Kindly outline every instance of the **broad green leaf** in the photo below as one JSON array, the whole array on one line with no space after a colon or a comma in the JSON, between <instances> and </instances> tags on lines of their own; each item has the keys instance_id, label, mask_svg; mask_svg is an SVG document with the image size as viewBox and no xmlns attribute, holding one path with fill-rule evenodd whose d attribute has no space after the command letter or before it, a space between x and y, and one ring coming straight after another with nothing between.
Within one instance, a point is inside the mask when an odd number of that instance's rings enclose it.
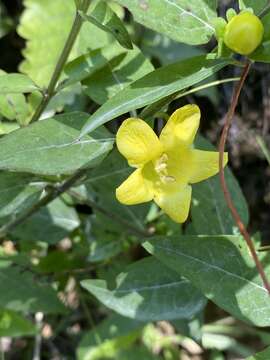
<instances>
[{"instance_id":1,"label":"broad green leaf","mask_svg":"<svg viewBox=\"0 0 270 360\"><path fill-rule=\"evenodd\" d=\"M142 328L144 324L141 322L133 320L114 314L102 322L92 330L86 333L79 344L77 351L77 360L93 360L93 355L98 348L104 344L114 339L120 338L128 334L132 334L136 332Z\"/></svg>"},{"instance_id":2,"label":"broad green leaf","mask_svg":"<svg viewBox=\"0 0 270 360\"><path fill-rule=\"evenodd\" d=\"M2 74L1 72L0 77L0 95L4 94L25 93L32 92L38 89L36 85L34 83L28 76L21 74L12 73L8 74Z\"/></svg>"},{"instance_id":3,"label":"broad green leaf","mask_svg":"<svg viewBox=\"0 0 270 360\"><path fill-rule=\"evenodd\" d=\"M190 280L192 284L202 291L203 294L214 302L219 306L237 318L257 326L270 326L270 301L268 292L264 287L258 273L251 256L242 238L234 236L203 236L187 236L162 238L155 237L144 244L145 249L156 257L167 266L186 278ZM269 261L269 257L267 254L267 272L269 277L270 270Z\"/></svg>"},{"instance_id":4,"label":"broad green leaf","mask_svg":"<svg viewBox=\"0 0 270 360\"><path fill-rule=\"evenodd\" d=\"M90 14L79 13L83 19L88 21L92 23L101 29L113 35L118 42L124 47L128 49L132 49L133 47L129 34L120 18L115 14L108 4L101 0L93 10Z\"/></svg>"},{"instance_id":5,"label":"broad green leaf","mask_svg":"<svg viewBox=\"0 0 270 360\"><path fill-rule=\"evenodd\" d=\"M104 129L100 129L91 137L87 136L77 141L81 129L87 118L87 114L75 112L76 113L68 113L37 122L25 128L20 129L11 133L0 139L0 145L1 149L0 158L0 169L10 170L20 172L27 172L46 175L69 174L79 169L96 166L112 148L113 140Z\"/></svg>"},{"instance_id":6,"label":"broad green leaf","mask_svg":"<svg viewBox=\"0 0 270 360\"><path fill-rule=\"evenodd\" d=\"M263 351L256 354L247 358L246 360L269 360L270 356L270 347L269 347Z\"/></svg>"},{"instance_id":7,"label":"broad green leaf","mask_svg":"<svg viewBox=\"0 0 270 360\"><path fill-rule=\"evenodd\" d=\"M195 45L204 44L208 42L215 31L212 23L213 19L217 17L216 10L217 4L217 0L144 0L140 1L128 0L115 0L120 4L128 8L133 15L135 20L143 25L163 34L179 42Z\"/></svg>"},{"instance_id":8,"label":"broad green leaf","mask_svg":"<svg viewBox=\"0 0 270 360\"><path fill-rule=\"evenodd\" d=\"M36 0L24 0L25 9L22 15L18 29L20 36L26 39L26 47L23 52L25 59L20 66L20 70L28 75L40 86L45 86L48 84L69 32L76 12L76 8L73 0L48 0L44 1ZM90 49L94 49L102 47L110 42L110 37L107 33L88 23L84 23L70 56L70 60L86 52ZM97 1L92 1L91 6L95 5Z\"/></svg>"},{"instance_id":9,"label":"broad green leaf","mask_svg":"<svg viewBox=\"0 0 270 360\"><path fill-rule=\"evenodd\" d=\"M37 241L41 241L46 242L50 244L54 244L61 240L80 225L80 221L76 212L74 208L68 206L60 199L56 199L47 206L43 208L29 218L22 224L16 227L12 233L14 237L24 240L36 242Z\"/></svg>"},{"instance_id":10,"label":"broad green leaf","mask_svg":"<svg viewBox=\"0 0 270 360\"><path fill-rule=\"evenodd\" d=\"M0 217L5 217L19 213L30 206L38 200L44 187L44 184L37 181L37 179L31 175L27 174L0 171L0 194L1 198L0 207Z\"/></svg>"},{"instance_id":11,"label":"broad green leaf","mask_svg":"<svg viewBox=\"0 0 270 360\"><path fill-rule=\"evenodd\" d=\"M145 218L149 210L149 204L143 204L135 206L126 206L119 203L116 198L115 194L115 190L130 174L133 170L128 165L125 159L121 156L117 150L114 150L102 163L102 165L97 167L89 172L86 179L84 180L84 184L81 188L81 192L83 197L93 199L93 195L98 203L99 204L108 210L108 211L121 217L139 229L144 229L145 223ZM119 231L126 233L127 229L119 226L114 220L112 221L106 220L114 231Z\"/></svg>"},{"instance_id":12,"label":"broad green leaf","mask_svg":"<svg viewBox=\"0 0 270 360\"><path fill-rule=\"evenodd\" d=\"M102 106L89 118L81 133L81 136L93 130L99 126L127 112L140 108L193 85L205 79L229 64L229 60L210 60L205 56L200 56L185 60L169 65L160 68L150 73L138 80L134 82L121 91Z\"/></svg>"},{"instance_id":13,"label":"broad green leaf","mask_svg":"<svg viewBox=\"0 0 270 360\"><path fill-rule=\"evenodd\" d=\"M23 317L19 314L13 311L8 310L0 309L0 337L20 337L24 336L35 335L36 331L37 331L35 326L28 320Z\"/></svg>"},{"instance_id":14,"label":"broad green leaf","mask_svg":"<svg viewBox=\"0 0 270 360\"><path fill-rule=\"evenodd\" d=\"M99 70L103 68L108 62L117 56L121 54L125 54L126 50L116 43L112 43L103 48L89 51L89 52L78 57L66 65L64 70L68 78L59 86L62 88L83 80L88 77L89 77Z\"/></svg>"},{"instance_id":15,"label":"broad green leaf","mask_svg":"<svg viewBox=\"0 0 270 360\"><path fill-rule=\"evenodd\" d=\"M41 282L30 273L14 267L10 267L8 268L0 269L0 291L1 295L0 300L0 307L9 310L17 311L25 313L33 313L37 312L52 313L61 313L65 312L65 307L59 300L56 292L51 286Z\"/></svg>"},{"instance_id":16,"label":"broad green leaf","mask_svg":"<svg viewBox=\"0 0 270 360\"><path fill-rule=\"evenodd\" d=\"M223 192L221 188L219 176L217 175L206 180L193 185L192 206L191 210L192 218L192 222L197 234L204 234L211 235L222 234L226 235L233 234L237 231L237 227L233 219L227 204L225 200ZM236 179L228 167L225 170L225 175L227 184L236 207L243 222L248 225L249 215L247 204L240 187ZM207 140L201 137L198 137L195 143L198 149L211 151L216 150Z\"/></svg>"},{"instance_id":17,"label":"broad green leaf","mask_svg":"<svg viewBox=\"0 0 270 360\"><path fill-rule=\"evenodd\" d=\"M134 263L127 267L126 271L118 275L116 279L116 287L112 290L108 289L106 282L102 280L83 280L80 284L105 305L120 314L137 320L146 321L153 321L177 319L183 318L188 319L192 317L205 306L205 299L198 290L193 287L188 280L182 278L151 256Z\"/></svg>"},{"instance_id":18,"label":"broad green leaf","mask_svg":"<svg viewBox=\"0 0 270 360\"><path fill-rule=\"evenodd\" d=\"M110 61L101 69L83 81L82 83L85 87L84 92L96 102L100 104L104 103L109 99L116 95L121 91L124 91L128 85L154 70L154 68L150 61L149 61L137 47L132 50L128 50L125 54L121 54Z\"/></svg>"}]
</instances>

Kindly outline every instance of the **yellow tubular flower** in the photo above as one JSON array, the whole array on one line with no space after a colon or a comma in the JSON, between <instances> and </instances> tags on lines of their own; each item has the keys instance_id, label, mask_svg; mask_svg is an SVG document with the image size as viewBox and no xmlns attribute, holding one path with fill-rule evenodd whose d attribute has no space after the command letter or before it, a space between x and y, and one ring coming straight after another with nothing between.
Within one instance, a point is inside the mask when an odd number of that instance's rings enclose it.
<instances>
[{"instance_id":1,"label":"yellow tubular flower","mask_svg":"<svg viewBox=\"0 0 270 360\"><path fill-rule=\"evenodd\" d=\"M191 184L204 180L218 173L219 168L218 161L219 156L218 152L204 151L194 149L192 145L199 126L200 118L200 109L195 105L187 105L174 112L163 129L159 138L157 136L149 125L141 119L133 118L128 119L123 122L118 131L116 138L116 143L120 152L128 161L129 165L137 168L116 190L116 196L119 202L126 205L133 205L154 200L159 207L172 219L178 223L182 223L186 221L190 208L192 188ZM228 158L227 153L224 156L224 164L226 165Z\"/></svg>"}]
</instances>

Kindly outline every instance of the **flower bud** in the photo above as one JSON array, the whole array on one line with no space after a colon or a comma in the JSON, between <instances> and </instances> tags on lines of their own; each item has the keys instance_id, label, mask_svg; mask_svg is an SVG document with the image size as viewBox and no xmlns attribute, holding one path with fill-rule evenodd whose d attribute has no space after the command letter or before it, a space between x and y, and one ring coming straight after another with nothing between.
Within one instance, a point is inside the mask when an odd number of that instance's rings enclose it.
<instances>
[{"instance_id":1,"label":"flower bud","mask_svg":"<svg viewBox=\"0 0 270 360\"><path fill-rule=\"evenodd\" d=\"M264 28L262 23L258 17L250 12L244 11L237 15L231 18L231 19L226 26L224 36L224 41L227 47L237 53L243 55L247 55L251 53L259 46L262 41L263 36L264 32Z\"/></svg>"}]
</instances>

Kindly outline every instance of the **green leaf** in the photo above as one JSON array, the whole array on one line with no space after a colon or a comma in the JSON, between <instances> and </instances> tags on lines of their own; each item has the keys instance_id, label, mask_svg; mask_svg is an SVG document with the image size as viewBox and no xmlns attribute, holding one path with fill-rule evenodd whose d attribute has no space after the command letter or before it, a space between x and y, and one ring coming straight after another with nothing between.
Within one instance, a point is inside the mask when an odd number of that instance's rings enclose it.
<instances>
[{"instance_id":1,"label":"green leaf","mask_svg":"<svg viewBox=\"0 0 270 360\"><path fill-rule=\"evenodd\" d=\"M145 0L138 2L131 0L117 0L118 3L128 8L133 15L135 20L143 25L166 35L176 41L194 45L204 44L208 42L215 31L211 21L217 17L216 10L217 4L217 0L162 0L158 1L154 0Z\"/></svg>"},{"instance_id":2,"label":"green leaf","mask_svg":"<svg viewBox=\"0 0 270 360\"><path fill-rule=\"evenodd\" d=\"M252 258L242 238L233 236L205 236L188 236L161 238L156 237L143 244L147 251L156 257L170 268L190 280L192 284L202 291L205 296L210 299L220 307L239 319L257 326L270 326L270 304L269 295L264 287L256 269ZM269 277L270 269L268 259L267 273Z\"/></svg>"},{"instance_id":3,"label":"green leaf","mask_svg":"<svg viewBox=\"0 0 270 360\"><path fill-rule=\"evenodd\" d=\"M34 325L28 320L23 317L17 313L13 311L8 310L0 309L0 337L20 337L24 336L35 335L37 330L36 329Z\"/></svg>"},{"instance_id":4,"label":"green leaf","mask_svg":"<svg viewBox=\"0 0 270 360\"><path fill-rule=\"evenodd\" d=\"M25 313L33 313L37 312L52 313L61 313L65 312L65 307L58 299L56 291L49 285L39 282L37 278L30 273L25 271L22 272L19 268L11 267L13 268L8 268L0 269L0 291L1 295L0 300L0 307L9 310L17 311Z\"/></svg>"},{"instance_id":5,"label":"green leaf","mask_svg":"<svg viewBox=\"0 0 270 360\"><path fill-rule=\"evenodd\" d=\"M85 87L84 92L96 102L102 104L120 92L125 90L129 84L142 77L154 70L154 66L150 62L136 46L134 49L129 51L124 54L121 54L110 61L101 69L83 81L82 83Z\"/></svg>"},{"instance_id":6,"label":"green leaf","mask_svg":"<svg viewBox=\"0 0 270 360\"><path fill-rule=\"evenodd\" d=\"M47 206L43 208L29 218L22 224L16 227L12 233L16 238L23 240L36 242L39 241L46 242L50 244L54 244L58 242L68 235L80 225L80 221L76 212L74 208L68 206L60 199L56 199Z\"/></svg>"},{"instance_id":7,"label":"green leaf","mask_svg":"<svg viewBox=\"0 0 270 360\"><path fill-rule=\"evenodd\" d=\"M19 213L30 206L38 200L44 187L44 184L38 182L36 178L31 175L22 173L16 173L0 171L0 191L1 195L0 210L0 217L5 217Z\"/></svg>"},{"instance_id":8,"label":"green leaf","mask_svg":"<svg viewBox=\"0 0 270 360\"><path fill-rule=\"evenodd\" d=\"M270 356L270 347L269 347L263 351L256 354L247 358L246 360L269 360Z\"/></svg>"},{"instance_id":9,"label":"green leaf","mask_svg":"<svg viewBox=\"0 0 270 360\"><path fill-rule=\"evenodd\" d=\"M249 57L250 59L254 61L266 63L270 63L270 39L266 40L268 41L263 42L263 44L253 53ZM269 19L270 20L270 16ZM269 22L270 25L270 21Z\"/></svg>"},{"instance_id":10,"label":"green leaf","mask_svg":"<svg viewBox=\"0 0 270 360\"><path fill-rule=\"evenodd\" d=\"M18 29L18 34L26 40L26 47L23 52L25 59L20 66L20 70L31 77L39 86L47 86L70 30L76 12L76 8L73 0L48 0L44 1L36 0L24 0L25 9L21 17ZM82 27L80 33L71 53L69 60L73 59L92 49L100 48L106 45L110 42L110 36L92 24L86 23ZM90 8L96 4L96 1L92 1Z\"/></svg>"},{"instance_id":11,"label":"green leaf","mask_svg":"<svg viewBox=\"0 0 270 360\"><path fill-rule=\"evenodd\" d=\"M193 185L192 206L191 210L192 218L192 223L194 226L197 234L205 234L209 235L224 234L224 235L233 234L237 231L237 227L233 218L229 210L222 191L218 174L217 175L206 180ZM248 225L249 217L248 206L240 187L236 179L228 167L226 167L225 172L226 181L233 200L240 216L245 225ZM211 151L216 150L207 140L201 137L198 137L195 143L198 149Z\"/></svg>"},{"instance_id":12,"label":"green leaf","mask_svg":"<svg viewBox=\"0 0 270 360\"><path fill-rule=\"evenodd\" d=\"M9 73L11 74L2 74L1 72L0 77L0 94L6 94L23 93L27 93L32 92L38 90L38 88L34 83L28 76L21 74Z\"/></svg>"},{"instance_id":13,"label":"green leaf","mask_svg":"<svg viewBox=\"0 0 270 360\"><path fill-rule=\"evenodd\" d=\"M185 60L169 65L160 68L150 73L138 80L134 82L121 91L102 106L89 118L81 133L81 136L93 130L99 126L125 113L142 107L195 84L205 79L229 64L229 60L210 60L203 56L200 56Z\"/></svg>"},{"instance_id":14,"label":"green leaf","mask_svg":"<svg viewBox=\"0 0 270 360\"><path fill-rule=\"evenodd\" d=\"M24 95L20 93L10 93L6 94L0 94L0 114L1 114L6 118L10 120L12 120L17 119L20 124L24 125L27 123L27 119L30 115L30 111ZM0 70L0 79L2 75L7 75L4 71Z\"/></svg>"},{"instance_id":15,"label":"green leaf","mask_svg":"<svg viewBox=\"0 0 270 360\"><path fill-rule=\"evenodd\" d=\"M188 319L192 317L205 306L205 299L198 290L193 287L188 280L182 278L151 256L134 263L127 267L126 271L118 275L116 279L116 287L112 290L108 289L105 281L101 280L83 280L80 284L105 305L120 314L141 321L153 321L177 319L183 318Z\"/></svg>"},{"instance_id":16,"label":"green leaf","mask_svg":"<svg viewBox=\"0 0 270 360\"><path fill-rule=\"evenodd\" d=\"M138 330L141 330L144 324L141 322L122 317L118 315L114 314L102 322L92 330L86 333L82 339L78 347L77 352L77 360L90 360L97 359L93 357L98 355L100 348L106 349L106 344L108 344L109 350L111 350L110 345L116 344L112 341L115 339L123 339L125 335L134 335L138 334ZM121 350L121 345L118 341L118 347L113 352ZM109 357L114 355L111 353L107 354ZM106 359L105 355L102 359Z\"/></svg>"},{"instance_id":17,"label":"green leaf","mask_svg":"<svg viewBox=\"0 0 270 360\"><path fill-rule=\"evenodd\" d=\"M76 113L68 113L34 123L28 127L20 129L11 133L0 139L0 146L2 150L0 154L0 169L10 170L20 172L28 172L38 174L47 175L70 174L79 169L96 166L112 148L113 140L104 129L100 129L91 137L87 136L77 141L81 129L87 118L87 114L75 112Z\"/></svg>"},{"instance_id":18,"label":"green leaf","mask_svg":"<svg viewBox=\"0 0 270 360\"><path fill-rule=\"evenodd\" d=\"M119 43L124 47L128 49L132 49L133 47L129 34L121 20L104 1L100 1L89 15L79 12L83 19L92 23L101 29L107 32L112 34Z\"/></svg>"},{"instance_id":19,"label":"green leaf","mask_svg":"<svg viewBox=\"0 0 270 360\"><path fill-rule=\"evenodd\" d=\"M116 43L113 43L103 48L89 51L89 52L80 56L67 64L64 69L65 72L68 77L59 87L62 88L83 80L88 77L89 77L99 70L105 67L108 62L117 56L121 54L125 54L126 50L124 49Z\"/></svg>"}]
</instances>

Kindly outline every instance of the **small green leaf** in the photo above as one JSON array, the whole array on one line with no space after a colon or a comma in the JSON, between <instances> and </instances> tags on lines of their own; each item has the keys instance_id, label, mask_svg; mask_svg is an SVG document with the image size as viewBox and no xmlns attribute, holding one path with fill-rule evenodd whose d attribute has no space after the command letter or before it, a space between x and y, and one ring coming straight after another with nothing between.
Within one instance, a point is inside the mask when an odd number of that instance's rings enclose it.
<instances>
[{"instance_id":1,"label":"small green leaf","mask_svg":"<svg viewBox=\"0 0 270 360\"><path fill-rule=\"evenodd\" d=\"M178 319L182 318L187 319L191 318L205 306L205 298L188 281L169 269L153 257L149 257L136 262L129 266L126 271L118 275L116 279L116 287L112 290L108 289L105 281L101 280L85 280L81 282L81 285L96 297L100 301L105 305L120 314L141 321L152 321Z\"/></svg>"},{"instance_id":2,"label":"small green leaf","mask_svg":"<svg viewBox=\"0 0 270 360\"><path fill-rule=\"evenodd\" d=\"M38 90L38 88L34 83L28 76L21 74L9 73L11 74L0 74L0 94L6 94L23 93L27 93L32 92Z\"/></svg>"},{"instance_id":3,"label":"small green leaf","mask_svg":"<svg viewBox=\"0 0 270 360\"><path fill-rule=\"evenodd\" d=\"M203 294L219 306L237 318L257 326L270 326L270 304L269 295L267 291L264 287L253 260L243 239L235 236L202 236L195 236L168 237L165 239L161 237L156 237L146 242L144 246L148 252L155 256L167 266L180 274L190 280L192 284L202 291ZM266 270L269 277L270 270L268 254L264 262L268 264Z\"/></svg>"},{"instance_id":4,"label":"small green leaf","mask_svg":"<svg viewBox=\"0 0 270 360\"><path fill-rule=\"evenodd\" d=\"M134 82L121 91L102 106L89 118L81 133L80 137L92 131L99 126L125 113L142 107L195 84L205 79L229 64L230 60L210 60L205 56L198 56L165 66L153 71L140 79Z\"/></svg>"},{"instance_id":5,"label":"small green leaf","mask_svg":"<svg viewBox=\"0 0 270 360\"><path fill-rule=\"evenodd\" d=\"M70 174L79 169L96 166L112 148L113 143L113 139L105 129L100 129L91 137L87 136L78 141L80 131L88 116L87 114L75 112L76 113L68 113L34 123L27 127L13 132L0 139L0 145L1 149L0 158L0 169L10 170L20 172L28 172L37 174L48 175Z\"/></svg>"},{"instance_id":6,"label":"small green leaf","mask_svg":"<svg viewBox=\"0 0 270 360\"><path fill-rule=\"evenodd\" d=\"M217 16L216 12L217 4L217 0L142 0L138 1L130 0L117 0L118 3L128 8L133 15L136 21L147 27L164 34L179 42L182 42L193 45L205 44L209 41L215 30L212 24L212 20Z\"/></svg>"},{"instance_id":7,"label":"small green leaf","mask_svg":"<svg viewBox=\"0 0 270 360\"><path fill-rule=\"evenodd\" d=\"M35 326L28 320L23 317L17 313L9 310L0 309L0 337L20 337L24 336L35 335L37 331Z\"/></svg>"},{"instance_id":8,"label":"small green leaf","mask_svg":"<svg viewBox=\"0 0 270 360\"><path fill-rule=\"evenodd\" d=\"M92 23L101 29L112 34L119 43L124 47L128 49L132 49L133 47L132 42L128 33L122 21L121 20L104 1L100 1L90 14L84 14L83 12L79 12L83 19Z\"/></svg>"}]
</instances>

